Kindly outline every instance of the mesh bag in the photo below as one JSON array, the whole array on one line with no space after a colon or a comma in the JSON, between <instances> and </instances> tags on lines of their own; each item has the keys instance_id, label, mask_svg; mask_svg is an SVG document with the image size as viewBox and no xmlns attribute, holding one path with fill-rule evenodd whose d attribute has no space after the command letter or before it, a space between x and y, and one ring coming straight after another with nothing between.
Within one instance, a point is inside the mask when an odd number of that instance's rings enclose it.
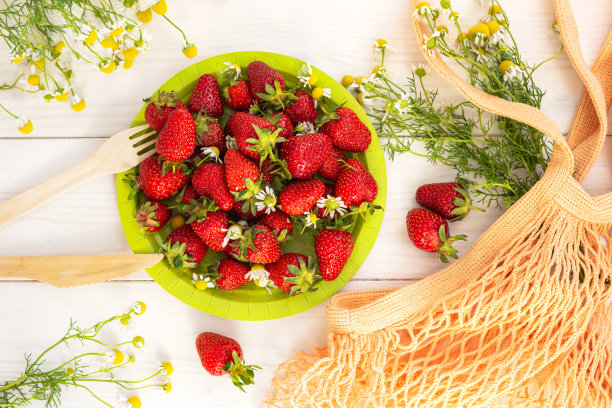
<instances>
[{"instance_id":1,"label":"mesh bag","mask_svg":"<svg viewBox=\"0 0 612 408\"><path fill-rule=\"evenodd\" d=\"M569 134L566 140L550 119L533 107L500 99L472 87L455 74L438 55L425 57L433 68L473 103L486 110L529 124L554 140L552 160L541 180L488 229L467 253L455 263L434 275L401 289L342 293L330 299L327 310L329 330L327 347L318 349L312 354L300 353L280 366L273 380L267 405L277 407L565 407L612 408L612 270L612 193L595 197L589 196L579 184L595 161L606 135L607 111L612 95L612 33L592 69L587 67L580 50L576 25L567 0L554 0L562 40L572 63L585 85L585 90ZM415 22L416 38L421 39L426 31L422 23Z\"/></svg>"}]
</instances>

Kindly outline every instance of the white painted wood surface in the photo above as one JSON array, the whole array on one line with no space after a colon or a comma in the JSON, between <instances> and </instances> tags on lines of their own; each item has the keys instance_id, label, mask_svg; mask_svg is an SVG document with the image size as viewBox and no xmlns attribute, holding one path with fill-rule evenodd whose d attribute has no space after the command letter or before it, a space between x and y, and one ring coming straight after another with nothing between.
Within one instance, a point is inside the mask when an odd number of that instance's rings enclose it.
<instances>
[{"instance_id":1,"label":"white painted wood surface","mask_svg":"<svg viewBox=\"0 0 612 408\"><path fill-rule=\"evenodd\" d=\"M142 368L134 374L146 374L161 359L170 359L175 367L172 393L139 392L145 407L257 407L264 399L275 366L301 349L310 350L326 342L325 304L296 316L270 322L240 322L221 319L194 310L166 293L142 271L114 282L61 290L36 282L8 280L0 281L0 324L0 380L16 377L21 371L24 352L37 353L62 334L70 315L84 324L92 323L140 299L150 306L137 327L137 333L146 336L147 346L137 357ZM390 72L399 79L407 72L407 64L421 61L410 23L407 0L314 0L309 2L216 0L198 1L169 1L169 13L198 45L200 59L226 52L244 50L274 51L307 60L338 79L345 73L368 73L375 64L370 48L375 39L385 37L395 49L389 57ZM127 126L140 107L142 100L174 73L192 63L180 54L178 36L157 18L147 28L153 35L152 47L138 58L132 70L107 76L97 71L82 75L88 108L77 114L63 104L47 102L15 92L0 93L2 102L31 117L36 131L27 137L21 136L4 116L0 122L0 202L76 165L99 147L106 137ZM116 207L114 177L103 177L85 183L0 230L0 256L127 253L129 249L121 228ZM434 273L442 267L433 256L412 248L405 233L404 216L414 204L414 190L423 183L452 179L452 172L442 167L432 167L419 158L405 155L387 163L388 179L387 209L379 238L366 262L344 290L355 290L401 286ZM200 366L192 344L199 331L218 331L241 341L248 361L265 367L256 377L258 383L245 394L233 389L228 379L210 377ZM554 18L550 1L510 0L503 3L524 56L534 62L553 54L559 45L558 39L547 33ZM546 91L543 109L566 132L583 89L565 55L540 69L536 80ZM612 3L608 0L573 1L585 58L592 64L611 27ZM609 142L583 185L592 195L612 191L612 146ZM462 254L499 215L498 211L490 210L452 225L452 232L468 234L470 242L458 245ZM478 1L463 0L453 3L472 25L484 12ZM65 394L63 408L96 406L86 394L76 391ZM444 99L456 99L458 95L437 77L430 77L429 84L440 89ZM11 66L1 62L2 79L10 78ZM109 329L107 339L133 335ZM102 389L112 401L115 397L115 389Z\"/></svg>"}]
</instances>

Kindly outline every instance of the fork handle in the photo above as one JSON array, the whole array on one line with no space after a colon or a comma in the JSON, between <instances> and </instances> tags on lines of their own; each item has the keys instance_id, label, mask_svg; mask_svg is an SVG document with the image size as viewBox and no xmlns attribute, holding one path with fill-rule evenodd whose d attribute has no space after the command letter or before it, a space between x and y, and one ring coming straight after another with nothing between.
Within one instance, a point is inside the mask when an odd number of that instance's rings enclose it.
<instances>
[{"instance_id":1,"label":"fork handle","mask_svg":"<svg viewBox=\"0 0 612 408\"><path fill-rule=\"evenodd\" d=\"M103 174L99 171L93 156L74 168L50 179L12 198L0 203L0 227L20 217L28 212L81 182Z\"/></svg>"}]
</instances>

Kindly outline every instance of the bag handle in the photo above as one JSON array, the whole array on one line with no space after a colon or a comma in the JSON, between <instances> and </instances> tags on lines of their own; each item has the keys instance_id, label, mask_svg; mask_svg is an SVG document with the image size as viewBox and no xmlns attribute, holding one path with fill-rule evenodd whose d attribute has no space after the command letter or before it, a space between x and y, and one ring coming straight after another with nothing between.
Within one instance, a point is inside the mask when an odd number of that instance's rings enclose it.
<instances>
[{"instance_id":1,"label":"bag handle","mask_svg":"<svg viewBox=\"0 0 612 408\"><path fill-rule=\"evenodd\" d=\"M479 257L473 250L492 237L492 229L506 230L517 225L508 225L508 217L501 217L459 261L451 266L412 285L397 290L393 289L343 293L332 297L328 303L327 318L330 332L341 334L362 334L384 329L428 307L474 279L474 271L485 267L486 260ZM528 105L508 101L488 94L468 84L450 69L438 54L429 55L423 50L425 57L432 67L451 83L471 102L485 110L521 121L550 136L554 141L554 149L549 168L555 171L554 178L562 181L574 172L574 154L568 143L553 122L539 110ZM597 131L584 137L585 128L577 123L570 139L578 146L590 146L589 150L582 148L586 154L579 159L581 172L588 169L592 163L589 158L596 156L605 136L607 124L605 107L606 103L601 86L593 73L588 70L580 52L575 21L566 0L555 0L562 40L568 41L567 51L578 73L585 83L586 90L583 103L591 103ZM421 20L413 24L418 39L422 38L427 29ZM600 59L600 67L604 66L609 57L609 43L606 43ZM533 188L532 196L538 201L545 196L539 184ZM518 203L508 211L516 210ZM413 0L413 9L417 1Z\"/></svg>"}]
</instances>

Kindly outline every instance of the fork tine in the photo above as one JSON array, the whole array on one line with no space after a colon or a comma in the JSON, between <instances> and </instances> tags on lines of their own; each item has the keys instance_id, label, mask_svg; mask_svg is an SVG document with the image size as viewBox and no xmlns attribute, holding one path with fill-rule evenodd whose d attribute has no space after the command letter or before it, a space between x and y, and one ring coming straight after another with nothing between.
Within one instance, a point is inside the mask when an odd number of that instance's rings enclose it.
<instances>
[{"instance_id":1,"label":"fork tine","mask_svg":"<svg viewBox=\"0 0 612 408\"><path fill-rule=\"evenodd\" d=\"M150 149L150 150L146 152L141 154L139 152L139 159L142 161L148 158L149 157L153 156L156 152L156 150L154 149Z\"/></svg>"},{"instance_id":2,"label":"fork tine","mask_svg":"<svg viewBox=\"0 0 612 408\"><path fill-rule=\"evenodd\" d=\"M156 132L152 131L145 134L141 135L137 141L133 145L134 148L136 148L151 141L156 139L157 137Z\"/></svg>"},{"instance_id":3,"label":"fork tine","mask_svg":"<svg viewBox=\"0 0 612 408\"><path fill-rule=\"evenodd\" d=\"M141 148L137 151L137 155L141 156L142 155L147 153L151 151L155 152L155 142L153 141L147 145L139 146Z\"/></svg>"},{"instance_id":4,"label":"fork tine","mask_svg":"<svg viewBox=\"0 0 612 408\"><path fill-rule=\"evenodd\" d=\"M144 124L146 125L142 125L135 127L127 129L129 131L128 136L130 140L141 137L143 134L148 133L147 130L151 130L149 126L149 125Z\"/></svg>"}]
</instances>

